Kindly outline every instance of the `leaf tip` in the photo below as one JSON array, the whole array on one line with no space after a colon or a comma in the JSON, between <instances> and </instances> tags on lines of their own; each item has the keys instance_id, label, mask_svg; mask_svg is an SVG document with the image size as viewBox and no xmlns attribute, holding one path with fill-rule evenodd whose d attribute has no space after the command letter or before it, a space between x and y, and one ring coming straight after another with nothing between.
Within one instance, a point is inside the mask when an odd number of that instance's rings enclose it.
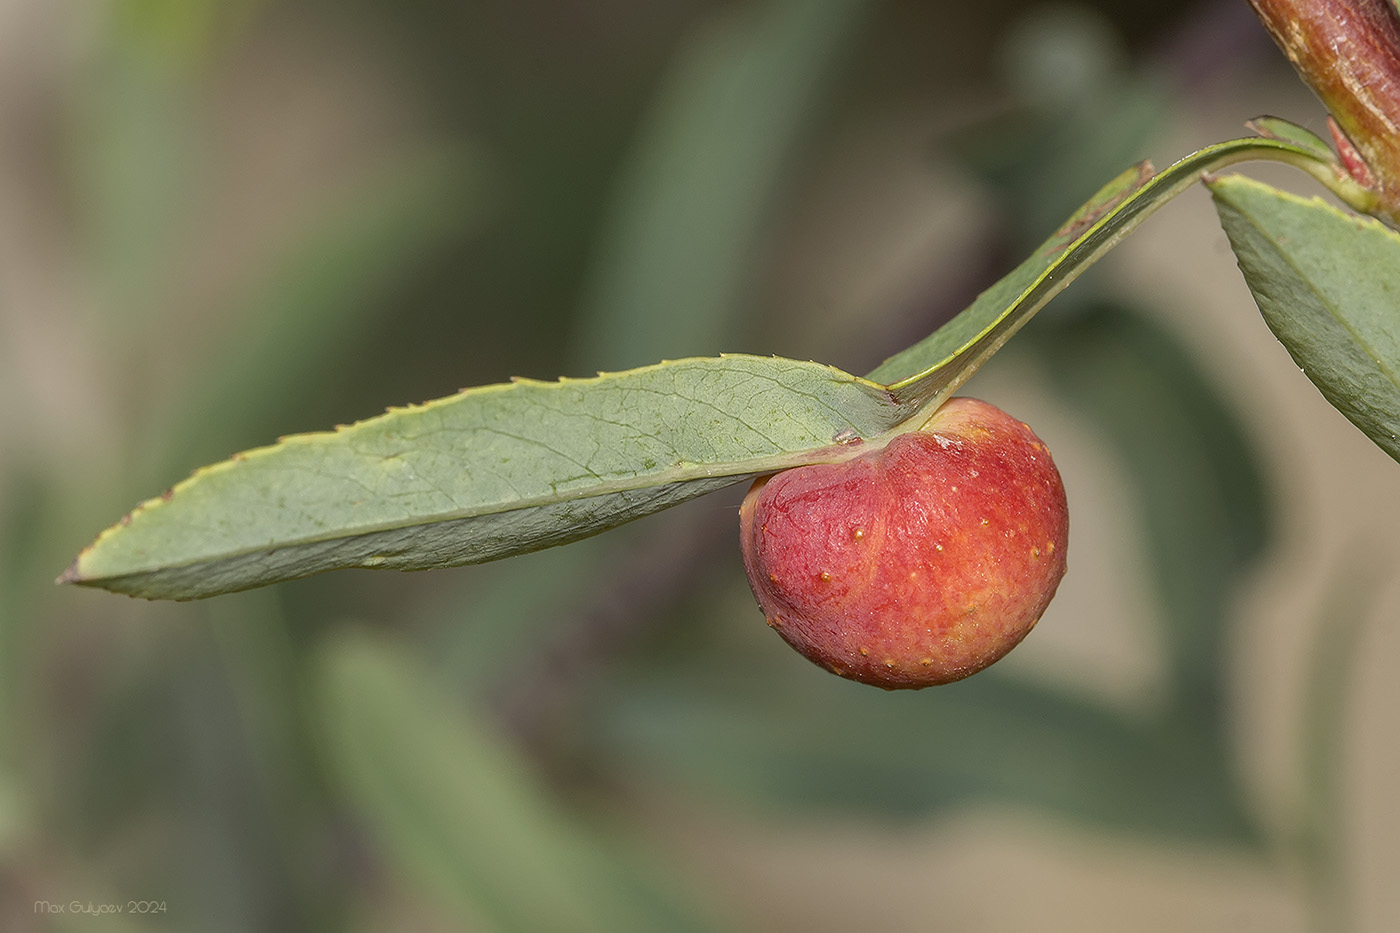
<instances>
[{"instance_id":1,"label":"leaf tip","mask_svg":"<svg viewBox=\"0 0 1400 933\"><path fill-rule=\"evenodd\" d=\"M1246 129L1260 137L1268 139L1281 140L1285 139L1282 129L1292 126L1290 122L1270 114L1261 114L1247 120L1243 124Z\"/></svg>"},{"instance_id":2,"label":"leaf tip","mask_svg":"<svg viewBox=\"0 0 1400 933\"><path fill-rule=\"evenodd\" d=\"M78 568L80 558L75 558L73 562L54 580L54 585L64 585L81 583L85 580Z\"/></svg>"}]
</instances>

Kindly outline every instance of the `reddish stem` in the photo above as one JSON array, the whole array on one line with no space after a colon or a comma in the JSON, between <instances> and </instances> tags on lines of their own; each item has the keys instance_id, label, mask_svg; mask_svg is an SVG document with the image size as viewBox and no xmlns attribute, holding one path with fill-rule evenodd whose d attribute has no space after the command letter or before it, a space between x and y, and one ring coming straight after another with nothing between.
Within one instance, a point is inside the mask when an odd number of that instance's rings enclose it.
<instances>
[{"instance_id":1,"label":"reddish stem","mask_svg":"<svg viewBox=\"0 0 1400 933\"><path fill-rule=\"evenodd\" d=\"M1322 100L1355 152L1370 172L1370 186L1392 219L1400 215L1400 20L1390 0L1250 0L1252 7L1308 85ZM1347 165L1359 182L1363 180L1351 166Z\"/></svg>"}]
</instances>

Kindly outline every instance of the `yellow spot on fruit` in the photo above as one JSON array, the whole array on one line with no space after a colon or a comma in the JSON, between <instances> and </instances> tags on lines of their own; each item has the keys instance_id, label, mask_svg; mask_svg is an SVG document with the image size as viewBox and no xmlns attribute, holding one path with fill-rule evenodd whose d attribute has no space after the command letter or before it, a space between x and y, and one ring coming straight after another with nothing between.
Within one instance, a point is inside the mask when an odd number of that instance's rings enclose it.
<instances>
[{"instance_id":1,"label":"yellow spot on fruit","mask_svg":"<svg viewBox=\"0 0 1400 933\"><path fill-rule=\"evenodd\" d=\"M950 491L954 493L958 492L959 491L958 487L954 485L955 486L951 486Z\"/></svg>"},{"instance_id":2,"label":"yellow spot on fruit","mask_svg":"<svg viewBox=\"0 0 1400 933\"><path fill-rule=\"evenodd\" d=\"M892 670L895 668L896 664L895 660L891 658L886 658L883 663L886 668Z\"/></svg>"},{"instance_id":3,"label":"yellow spot on fruit","mask_svg":"<svg viewBox=\"0 0 1400 933\"><path fill-rule=\"evenodd\" d=\"M770 572L769 577L770 582L777 583L779 578L775 574Z\"/></svg>"},{"instance_id":4,"label":"yellow spot on fruit","mask_svg":"<svg viewBox=\"0 0 1400 933\"><path fill-rule=\"evenodd\" d=\"M831 577L829 572L824 571L820 573L819 577L821 581L826 582L830 581Z\"/></svg>"},{"instance_id":5,"label":"yellow spot on fruit","mask_svg":"<svg viewBox=\"0 0 1400 933\"><path fill-rule=\"evenodd\" d=\"M1031 555L1032 559L1039 559L1041 555L1041 549L1038 547L1032 547L1031 551Z\"/></svg>"},{"instance_id":6,"label":"yellow spot on fruit","mask_svg":"<svg viewBox=\"0 0 1400 933\"><path fill-rule=\"evenodd\" d=\"M940 543L935 543L935 549L940 552L944 551L944 546Z\"/></svg>"},{"instance_id":7,"label":"yellow spot on fruit","mask_svg":"<svg viewBox=\"0 0 1400 933\"><path fill-rule=\"evenodd\" d=\"M852 534L853 539L858 541L863 539L865 536L865 531L861 528L856 528Z\"/></svg>"},{"instance_id":8,"label":"yellow spot on fruit","mask_svg":"<svg viewBox=\"0 0 1400 933\"><path fill-rule=\"evenodd\" d=\"M777 628L782 625L782 618L775 616L767 618L767 623L770 627Z\"/></svg>"},{"instance_id":9,"label":"yellow spot on fruit","mask_svg":"<svg viewBox=\"0 0 1400 933\"><path fill-rule=\"evenodd\" d=\"M925 657L920 660L920 664L925 667L932 666L934 660L930 657Z\"/></svg>"},{"instance_id":10,"label":"yellow spot on fruit","mask_svg":"<svg viewBox=\"0 0 1400 933\"><path fill-rule=\"evenodd\" d=\"M979 523L983 526L987 526L990 524L989 519L983 517Z\"/></svg>"},{"instance_id":11,"label":"yellow spot on fruit","mask_svg":"<svg viewBox=\"0 0 1400 933\"><path fill-rule=\"evenodd\" d=\"M869 654L869 649L866 647L860 647L859 652L862 657L867 657Z\"/></svg>"}]
</instances>

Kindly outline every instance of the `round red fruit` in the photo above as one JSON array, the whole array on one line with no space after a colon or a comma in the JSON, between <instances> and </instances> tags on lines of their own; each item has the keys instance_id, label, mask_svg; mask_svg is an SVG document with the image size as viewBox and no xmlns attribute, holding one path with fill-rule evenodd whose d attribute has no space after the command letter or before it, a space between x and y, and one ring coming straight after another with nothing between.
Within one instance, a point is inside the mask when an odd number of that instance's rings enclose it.
<instances>
[{"instance_id":1,"label":"round red fruit","mask_svg":"<svg viewBox=\"0 0 1400 933\"><path fill-rule=\"evenodd\" d=\"M986 402L960 397L942 406L920 430L895 436L886 444L843 462L793 468L756 481L741 506L741 545L750 585L770 625L803 656L841 676L890 689L915 688L955 681L987 667L1020 642L1041 617L1065 572L1068 525L1067 505L1062 481L1046 447L1027 426Z\"/></svg>"}]
</instances>

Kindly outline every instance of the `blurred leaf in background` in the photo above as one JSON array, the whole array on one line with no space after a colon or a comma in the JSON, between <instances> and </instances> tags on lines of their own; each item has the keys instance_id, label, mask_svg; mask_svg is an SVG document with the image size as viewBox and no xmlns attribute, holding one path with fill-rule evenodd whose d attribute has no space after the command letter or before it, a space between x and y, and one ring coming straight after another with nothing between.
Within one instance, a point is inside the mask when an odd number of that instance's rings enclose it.
<instances>
[{"instance_id":1,"label":"blurred leaf in background","mask_svg":"<svg viewBox=\"0 0 1400 933\"><path fill-rule=\"evenodd\" d=\"M623 931L707 929L684 908L668 902L670 894L649 886L640 859L629 867L588 832L565 817L547 789L512 750L426 685L421 672L395 650L361 636L339 635L327 639L315 668L317 729L332 775L375 837L381 840L401 869L445 904L463 928Z\"/></svg>"},{"instance_id":2,"label":"blurred leaf in background","mask_svg":"<svg viewBox=\"0 0 1400 933\"><path fill-rule=\"evenodd\" d=\"M1102 13L1086 5L1056 4L1035 8L1012 22L998 50L997 62L1008 92L1008 112L994 114L950 142L973 173L990 185L1002 210L1014 216L1019 246L1030 248L1108 178L1145 157L1144 146L1167 113L1171 98L1171 86L1157 69L1131 63L1121 37Z\"/></svg>"},{"instance_id":3,"label":"blurred leaf in background","mask_svg":"<svg viewBox=\"0 0 1400 933\"><path fill-rule=\"evenodd\" d=\"M669 358L734 352L748 329L742 325L764 231L798 143L806 140L811 119L830 84L831 74L867 0L769 0L715 16L686 40L658 89L619 177L578 324L579 362L605 370L629 368Z\"/></svg>"}]
</instances>

